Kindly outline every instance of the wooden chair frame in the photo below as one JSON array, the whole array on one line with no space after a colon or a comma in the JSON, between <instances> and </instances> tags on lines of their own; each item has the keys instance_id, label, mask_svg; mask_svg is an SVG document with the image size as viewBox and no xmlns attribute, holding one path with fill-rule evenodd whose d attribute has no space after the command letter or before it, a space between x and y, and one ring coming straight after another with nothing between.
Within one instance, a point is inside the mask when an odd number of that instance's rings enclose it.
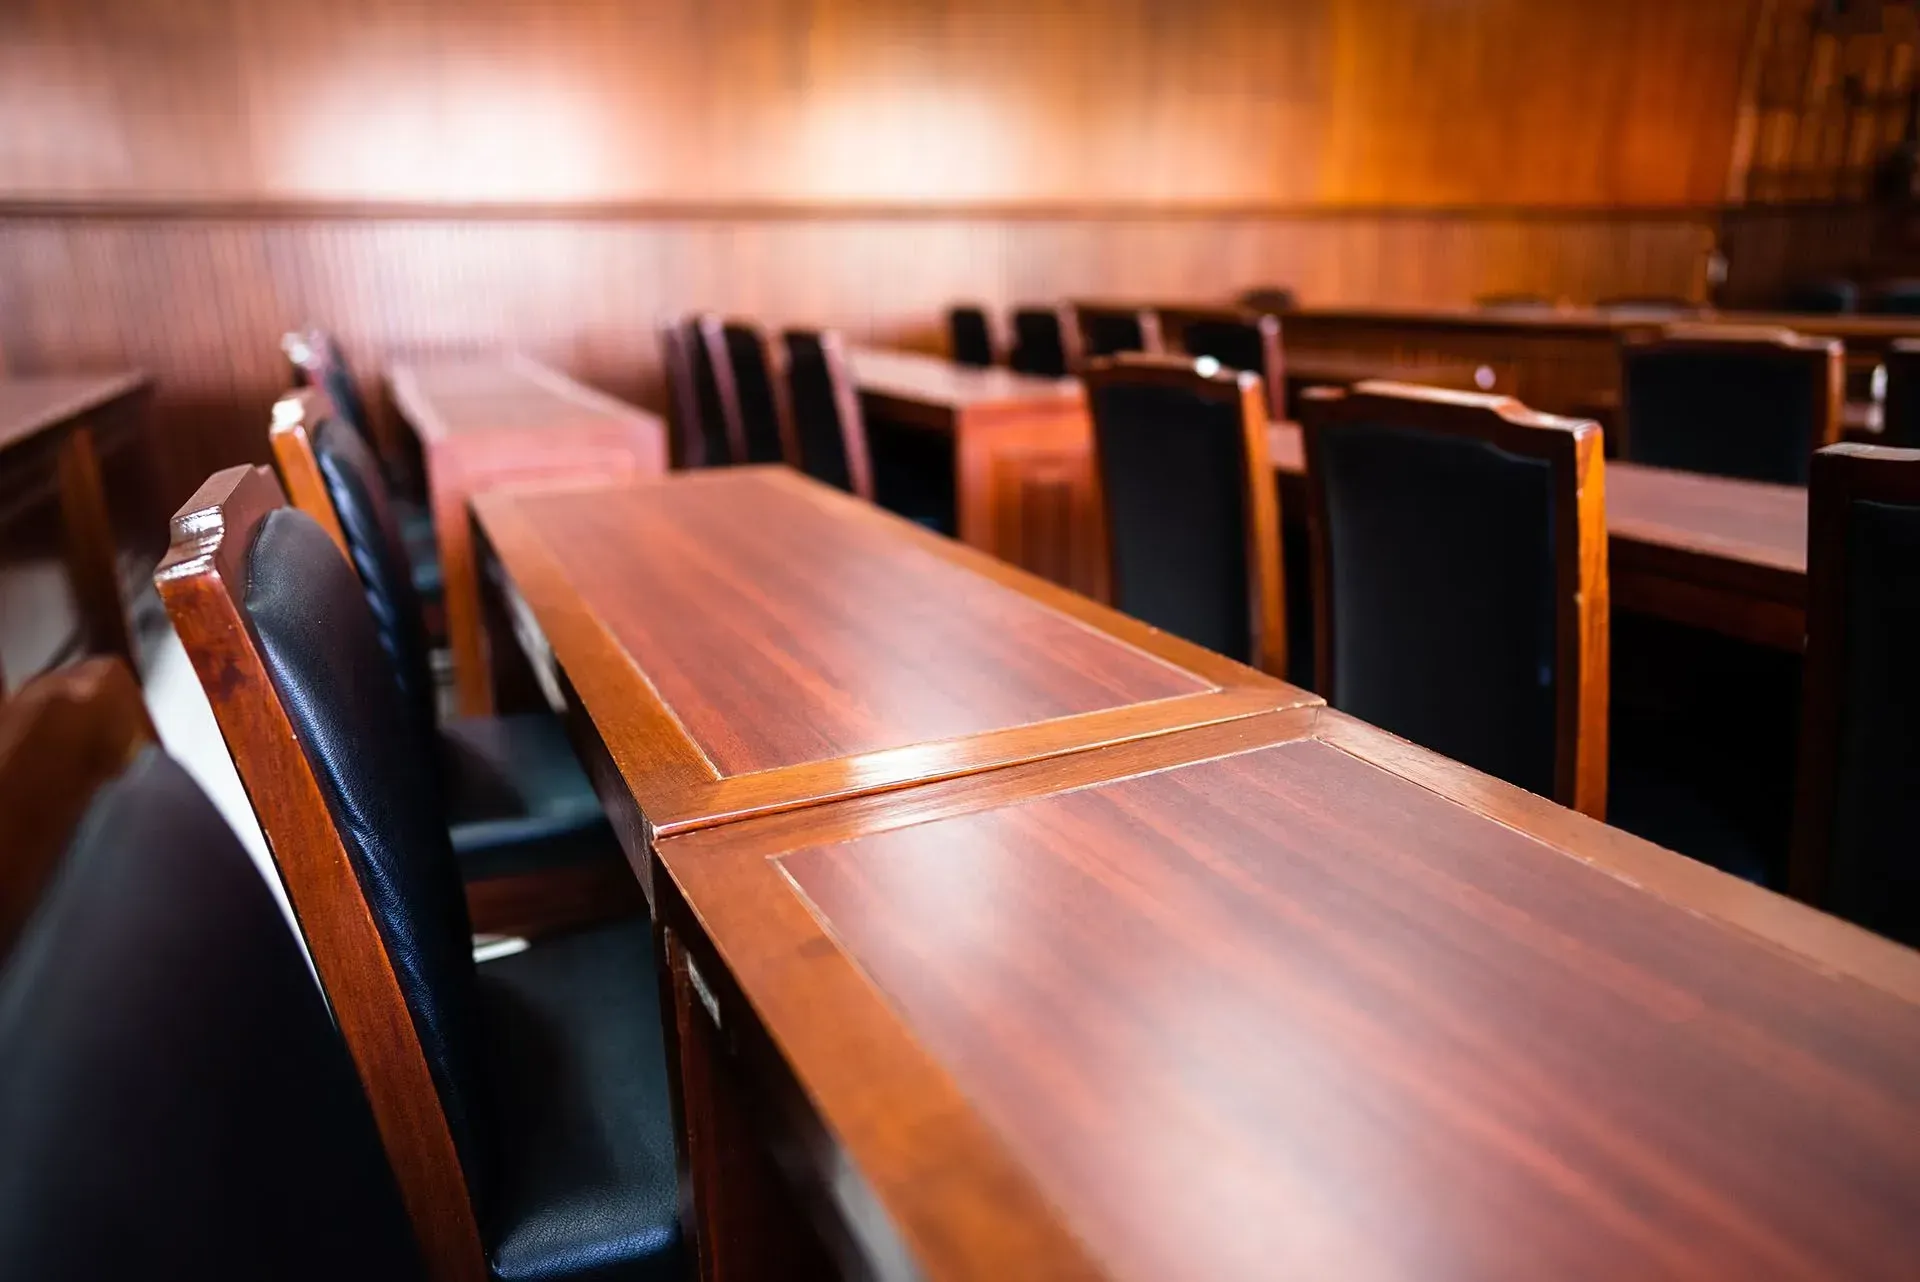
<instances>
[{"instance_id":1,"label":"wooden chair frame","mask_svg":"<svg viewBox=\"0 0 1920 1282\"><path fill-rule=\"evenodd\" d=\"M282 396L273 407L268 439L275 470L290 504L315 519L351 564L351 554L330 495L320 472L311 436L322 422L332 417L335 410L326 394L316 386L297 388Z\"/></svg>"},{"instance_id":2,"label":"wooden chair frame","mask_svg":"<svg viewBox=\"0 0 1920 1282\"><path fill-rule=\"evenodd\" d=\"M431 1277L438 1282L483 1282L488 1272L467 1184L435 1085L392 964L322 790L263 663L244 613L248 557L262 521L286 502L271 472L266 467L240 466L215 473L173 518L170 548L155 575L158 588L212 704L220 729L256 813L335 1016L360 1075Z\"/></svg>"},{"instance_id":3,"label":"wooden chair frame","mask_svg":"<svg viewBox=\"0 0 1920 1282\"><path fill-rule=\"evenodd\" d=\"M1287 657L1284 580L1281 556L1279 499L1269 456L1267 402L1258 375L1222 369L1210 374L1202 373L1194 362L1171 357L1124 354L1094 361L1083 374L1091 405L1095 393L1106 387L1152 386L1176 389L1209 400L1235 403L1242 426L1245 532L1249 580L1249 621L1254 661L1263 672L1285 679ZM1100 517L1108 583L1117 584L1111 523L1107 520L1098 429L1092 432L1094 506Z\"/></svg>"},{"instance_id":4,"label":"wooden chair frame","mask_svg":"<svg viewBox=\"0 0 1920 1282\"><path fill-rule=\"evenodd\" d=\"M1332 566L1326 519L1324 435L1350 424L1389 422L1441 435L1487 442L1507 452L1550 462L1554 488L1555 646L1558 687L1556 692L1554 800L1599 820L1605 817L1608 760L1609 656L1609 587L1601 428L1593 422L1540 414L1509 398L1368 380L1349 390L1313 389L1302 403L1313 553L1317 686L1324 695L1334 689Z\"/></svg>"},{"instance_id":5,"label":"wooden chair frame","mask_svg":"<svg viewBox=\"0 0 1920 1282\"><path fill-rule=\"evenodd\" d=\"M1625 399L1625 365L1631 354L1677 352L1708 354L1753 355L1771 352L1784 362L1805 362L1826 384L1813 442L1814 450L1842 439L1845 386L1844 343L1839 339L1810 336L1775 326L1728 324L1699 321L1668 324L1656 332L1628 331L1620 342L1622 396L1619 445L1622 458L1631 457L1632 411Z\"/></svg>"},{"instance_id":6,"label":"wooden chair frame","mask_svg":"<svg viewBox=\"0 0 1920 1282\"><path fill-rule=\"evenodd\" d=\"M1831 849L1833 809L1836 804L1846 626L1845 589L1849 557L1847 527L1853 503L1864 500L1920 506L1920 450L1841 443L1818 451L1813 458L1809 495L1807 638L1803 669L1801 721L1794 819L1788 869L1788 890L1793 896L1817 907L1822 901Z\"/></svg>"},{"instance_id":7,"label":"wooden chair frame","mask_svg":"<svg viewBox=\"0 0 1920 1282\"><path fill-rule=\"evenodd\" d=\"M776 432L780 442L781 462L798 470L802 467L787 384L785 351L766 327L751 319L733 318L720 323L720 339L724 348L727 331L746 333L758 345L768 381L773 404ZM743 408L738 395L738 370L734 365L728 352L728 375L734 388L733 405L738 431L738 452L735 462L745 463L750 461Z\"/></svg>"},{"instance_id":8,"label":"wooden chair frame","mask_svg":"<svg viewBox=\"0 0 1920 1282\"><path fill-rule=\"evenodd\" d=\"M135 678L123 660L96 658L38 675L0 707L0 960L9 953L98 789L119 775L156 736Z\"/></svg>"},{"instance_id":9,"label":"wooden chair frame","mask_svg":"<svg viewBox=\"0 0 1920 1282\"><path fill-rule=\"evenodd\" d=\"M871 454L858 392L847 357L845 342L837 330L789 330L783 332L783 376L781 383L787 408L787 430L793 445L793 466L804 472L805 462L799 441L798 424L794 417L790 358L784 350L785 341L797 334L811 336L818 341L827 370L853 493L870 502L875 501Z\"/></svg>"},{"instance_id":10,"label":"wooden chair frame","mask_svg":"<svg viewBox=\"0 0 1920 1282\"><path fill-rule=\"evenodd\" d=\"M708 465L713 462L705 457L705 438L691 353L687 348L694 332L683 320L663 319L658 323L656 332L660 349L665 388L671 466L676 469L688 469Z\"/></svg>"},{"instance_id":11,"label":"wooden chair frame","mask_svg":"<svg viewBox=\"0 0 1920 1282\"><path fill-rule=\"evenodd\" d=\"M1251 325L1257 332L1261 348L1262 369L1256 371L1265 382L1269 416L1275 420L1285 419L1287 389L1281 321L1275 314L1235 308L1162 308L1159 314L1163 337L1169 348L1190 358L1198 356L1187 348L1185 341L1187 329L1196 323Z\"/></svg>"}]
</instances>

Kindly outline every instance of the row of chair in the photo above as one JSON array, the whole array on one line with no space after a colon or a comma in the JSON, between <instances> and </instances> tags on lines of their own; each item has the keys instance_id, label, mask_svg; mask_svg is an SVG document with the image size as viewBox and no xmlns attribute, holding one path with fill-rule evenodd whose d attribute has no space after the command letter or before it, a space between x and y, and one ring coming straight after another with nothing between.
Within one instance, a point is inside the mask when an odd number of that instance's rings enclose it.
<instances>
[{"instance_id":1,"label":"row of chair","mask_svg":"<svg viewBox=\"0 0 1920 1282\"><path fill-rule=\"evenodd\" d=\"M1598 425L1536 414L1506 398L1366 382L1348 392L1323 388L1304 400L1318 690L1335 706L1475 767L1600 818L1606 816L1609 676L1605 520ZM1813 455L1813 541L1800 814L1790 875L1794 891L1833 911L1910 942L1920 942L1920 868L1904 857L1920 827L1920 683L1907 660L1920 646L1920 452L1842 444ZM1267 457L1265 408L1257 377L1165 358L1125 356L1096 362L1086 370L1115 604L1133 616L1271 671L1285 671L1284 602L1275 491Z\"/></svg>"},{"instance_id":2,"label":"row of chair","mask_svg":"<svg viewBox=\"0 0 1920 1282\"><path fill-rule=\"evenodd\" d=\"M1920 280L1890 280L1864 287L1854 280L1843 278L1826 278L1802 281L1789 290L1781 301L1783 310L1821 314L1849 314L1858 312L1887 315L1920 315Z\"/></svg>"},{"instance_id":3,"label":"row of chair","mask_svg":"<svg viewBox=\"0 0 1920 1282\"><path fill-rule=\"evenodd\" d=\"M859 404L842 338L831 330L788 329L776 338L757 323L703 313L661 324L658 334L667 381L670 435L674 465L683 468L740 463L784 463L828 483L870 499L874 496L873 470Z\"/></svg>"},{"instance_id":4,"label":"row of chair","mask_svg":"<svg viewBox=\"0 0 1920 1282\"><path fill-rule=\"evenodd\" d=\"M353 1065L430 1278L683 1277L675 1164L652 942L634 877L556 717L548 713L440 722L390 490L369 446L320 385L293 392L276 405L269 438L280 481L267 468L233 467L212 477L175 520L172 546L155 579L255 810ZM477 965L471 946L476 925L532 938L525 950Z\"/></svg>"}]
</instances>

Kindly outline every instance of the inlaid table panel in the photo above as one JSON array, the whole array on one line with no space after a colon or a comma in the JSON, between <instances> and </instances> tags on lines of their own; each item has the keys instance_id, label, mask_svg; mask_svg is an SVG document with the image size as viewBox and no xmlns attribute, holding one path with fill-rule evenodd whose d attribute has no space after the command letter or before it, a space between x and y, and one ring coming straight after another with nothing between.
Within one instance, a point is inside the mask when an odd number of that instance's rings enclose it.
<instances>
[{"instance_id":1,"label":"inlaid table panel","mask_svg":"<svg viewBox=\"0 0 1920 1282\"><path fill-rule=\"evenodd\" d=\"M1313 696L1142 625L781 467L713 469L640 485L501 490L474 499L475 512L517 631L550 659L557 689L568 689L616 775L602 780L603 800L662 833L1314 701Z\"/></svg>"},{"instance_id":2,"label":"inlaid table panel","mask_svg":"<svg viewBox=\"0 0 1920 1282\"><path fill-rule=\"evenodd\" d=\"M854 1273L932 1278L1353 1279L1520 1277L1889 1278L1911 1276L1920 1242L1920 955L1480 775L1330 710L1301 708L984 776L676 837L660 844L668 953L675 975L679 1063L716 1074L687 1086L692 1126L754 1133ZM740 1218L724 1199L757 1190L695 1141L691 1176L718 1259Z\"/></svg>"},{"instance_id":3,"label":"inlaid table panel","mask_svg":"<svg viewBox=\"0 0 1920 1282\"><path fill-rule=\"evenodd\" d=\"M394 406L420 445L442 565L448 630L460 709L466 715L485 715L493 710L469 528L468 499L490 487L507 483L587 477L609 479L657 475L667 471L667 430L656 416L591 389L525 357L501 356L394 365L387 373Z\"/></svg>"},{"instance_id":4,"label":"inlaid table panel","mask_svg":"<svg viewBox=\"0 0 1920 1282\"><path fill-rule=\"evenodd\" d=\"M1667 470L1611 460L1604 466L1612 605L1617 609L1664 618L1796 653L1804 645L1808 506L1805 488ZM1303 502L1306 463L1299 426L1277 422L1269 430L1270 455L1288 507Z\"/></svg>"}]
</instances>

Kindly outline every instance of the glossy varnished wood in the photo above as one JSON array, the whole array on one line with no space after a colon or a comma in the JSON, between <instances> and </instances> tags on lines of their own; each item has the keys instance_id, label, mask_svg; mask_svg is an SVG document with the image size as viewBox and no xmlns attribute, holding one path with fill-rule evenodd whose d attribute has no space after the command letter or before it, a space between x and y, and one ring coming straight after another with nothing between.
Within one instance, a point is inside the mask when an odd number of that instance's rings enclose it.
<instances>
[{"instance_id":1,"label":"glossy varnished wood","mask_svg":"<svg viewBox=\"0 0 1920 1282\"><path fill-rule=\"evenodd\" d=\"M117 523L109 503L100 457L108 435L131 434L140 448L140 415L153 380L139 371L109 374L0 379L0 467L11 473L0 486L0 506L15 494L49 489L56 498L65 575L73 597L84 647L91 652L112 655L137 666L119 575L120 527L138 524L145 510L123 511ZM10 679L22 682L34 673L14 672Z\"/></svg>"},{"instance_id":2,"label":"glossy varnished wood","mask_svg":"<svg viewBox=\"0 0 1920 1282\"><path fill-rule=\"evenodd\" d=\"M1034 377L998 367L976 369L924 354L857 348L849 354L852 372L867 420L941 433L952 438L959 537L963 542L1093 597L1105 596L1106 554L1097 537L1097 505L1090 464L1091 430L1079 381Z\"/></svg>"},{"instance_id":3,"label":"glossy varnished wood","mask_svg":"<svg viewBox=\"0 0 1920 1282\"><path fill-rule=\"evenodd\" d=\"M213 475L173 520L171 545L155 579L180 640L210 700L217 723L260 824L333 1012L355 1062L431 1277L473 1282L488 1277L466 1182L440 1100L386 946L344 847L325 795L267 672L243 613L249 554L262 521L286 501L272 474L265 467L235 467Z\"/></svg>"},{"instance_id":4,"label":"glossy varnished wood","mask_svg":"<svg viewBox=\"0 0 1920 1282\"><path fill-rule=\"evenodd\" d=\"M155 735L133 674L120 660L97 658L38 677L0 705L0 962L4 960L99 788L122 772Z\"/></svg>"},{"instance_id":5,"label":"glossy varnished wood","mask_svg":"<svg viewBox=\"0 0 1920 1282\"><path fill-rule=\"evenodd\" d=\"M782 468L734 468L630 486L501 490L476 498L475 513L521 615L535 628L596 740L587 758L608 757L616 773L596 780L611 811L626 814L629 845L646 827L663 834L1253 713L1314 700L1312 696L1143 625Z\"/></svg>"},{"instance_id":6,"label":"glossy varnished wood","mask_svg":"<svg viewBox=\"0 0 1920 1282\"><path fill-rule=\"evenodd\" d=\"M1620 610L1665 618L1781 649L1797 650L1803 645L1806 583L1807 491L1798 487L1673 471L1614 461L1607 465L1606 513L1612 602ZM1299 427L1278 422L1269 428L1269 452L1283 488L1304 478L1307 463Z\"/></svg>"},{"instance_id":7,"label":"glossy varnished wood","mask_svg":"<svg viewBox=\"0 0 1920 1282\"><path fill-rule=\"evenodd\" d=\"M667 914L706 979L701 1007L734 1047L733 1070L796 1080L813 1115L760 1119L791 1180L816 1188L885 1277L1340 1278L1483 1276L1825 1278L1900 1276L1920 1246L1920 960L1919 955L1476 773L1327 709L1298 709L675 838L660 843Z\"/></svg>"},{"instance_id":8,"label":"glossy varnished wood","mask_svg":"<svg viewBox=\"0 0 1920 1282\"><path fill-rule=\"evenodd\" d=\"M291 392L275 403L269 430L269 444L276 474L290 503L317 522L345 557L352 557L330 494L321 474L312 439L313 433L336 412L323 391L311 386Z\"/></svg>"},{"instance_id":9,"label":"glossy varnished wood","mask_svg":"<svg viewBox=\"0 0 1920 1282\"><path fill-rule=\"evenodd\" d=\"M663 474L669 462L665 426L656 416L586 387L522 356L392 365L387 376L393 402L421 445L443 572L449 637L453 652L458 705L463 715L484 715L492 710L477 576L471 551L468 498L496 484L575 477L618 478Z\"/></svg>"}]
</instances>

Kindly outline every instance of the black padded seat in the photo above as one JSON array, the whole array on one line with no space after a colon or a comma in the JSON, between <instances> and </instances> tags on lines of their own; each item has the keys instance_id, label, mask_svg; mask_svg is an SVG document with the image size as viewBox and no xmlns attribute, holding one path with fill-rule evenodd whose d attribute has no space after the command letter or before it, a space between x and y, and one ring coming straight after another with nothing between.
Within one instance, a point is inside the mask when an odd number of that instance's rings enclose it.
<instances>
[{"instance_id":1,"label":"black padded seat","mask_svg":"<svg viewBox=\"0 0 1920 1282\"><path fill-rule=\"evenodd\" d=\"M535 871L564 864L592 862L609 858L616 843L599 801L570 744L559 719L546 713L496 717L459 719L443 724L440 733L448 820L453 844L467 879Z\"/></svg>"},{"instance_id":2,"label":"black padded seat","mask_svg":"<svg viewBox=\"0 0 1920 1282\"><path fill-rule=\"evenodd\" d=\"M1556 590L1553 473L1548 460L1521 456L1487 442L1387 424L1353 423L1325 432L1314 465L1323 488L1332 614L1332 689L1322 691L1332 705L1421 745L1541 795L1554 796L1556 759Z\"/></svg>"},{"instance_id":3,"label":"black padded seat","mask_svg":"<svg viewBox=\"0 0 1920 1282\"><path fill-rule=\"evenodd\" d=\"M1629 343L1622 354L1622 389L1626 459L1638 464L1804 486L1825 413L1826 382L1803 362L1785 363L1771 354L1661 347L1642 350Z\"/></svg>"},{"instance_id":4,"label":"black padded seat","mask_svg":"<svg viewBox=\"0 0 1920 1282\"><path fill-rule=\"evenodd\" d=\"M313 433L314 452L404 702L428 742L438 743L447 821L469 878L621 857L617 841L557 718L544 714L438 722L434 706L436 694L417 597L396 551L402 536L369 452L355 434L327 421Z\"/></svg>"},{"instance_id":5,"label":"black padded seat","mask_svg":"<svg viewBox=\"0 0 1920 1282\"><path fill-rule=\"evenodd\" d=\"M444 596L444 574L440 558L437 535L430 508L395 498L394 505L397 527L404 547L412 584L416 595L427 602Z\"/></svg>"},{"instance_id":6,"label":"black padded seat","mask_svg":"<svg viewBox=\"0 0 1920 1282\"><path fill-rule=\"evenodd\" d=\"M479 967L480 999L488 1028L497 1161L483 1230L496 1277L524 1281L562 1278L676 1280L686 1275L676 1231L675 1147L670 1115L662 1105L668 1089L649 926L637 920L569 934Z\"/></svg>"},{"instance_id":7,"label":"black padded seat","mask_svg":"<svg viewBox=\"0 0 1920 1282\"><path fill-rule=\"evenodd\" d=\"M1802 282L1789 291L1781 302L1786 311L1819 314L1846 314L1855 312L1859 309L1860 291L1856 282L1846 279L1829 279Z\"/></svg>"},{"instance_id":8,"label":"black padded seat","mask_svg":"<svg viewBox=\"0 0 1920 1282\"><path fill-rule=\"evenodd\" d=\"M779 463L786 460L781 420L783 414L769 344L764 333L758 326L736 322L726 324L723 331L725 344L732 367L747 452L747 463Z\"/></svg>"},{"instance_id":9,"label":"black padded seat","mask_svg":"<svg viewBox=\"0 0 1920 1282\"><path fill-rule=\"evenodd\" d=\"M951 358L959 364L977 367L990 367L994 362L994 351L990 325L984 309L976 306L956 306L949 310L947 319Z\"/></svg>"},{"instance_id":10,"label":"black padded seat","mask_svg":"<svg viewBox=\"0 0 1920 1282\"><path fill-rule=\"evenodd\" d=\"M1014 339L1009 358L1009 367L1017 372L1046 377L1064 377L1068 372L1069 359L1059 311L1048 308L1020 308L1013 313L1012 320Z\"/></svg>"},{"instance_id":11,"label":"black padded seat","mask_svg":"<svg viewBox=\"0 0 1920 1282\"><path fill-rule=\"evenodd\" d=\"M283 508L263 518L250 553L244 611L266 669L317 779L396 975L465 1174L494 1277L647 1279L684 1276L677 1215L677 1175L669 1141L662 1158L660 1136L672 1134L652 954L638 923L544 940L508 961L475 967L458 865L443 819L429 742L394 693L367 599L319 526L302 513Z\"/></svg>"},{"instance_id":12,"label":"black padded seat","mask_svg":"<svg viewBox=\"0 0 1920 1282\"><path fill-rule=\"evenodd\" d=\"M150 746L96 796L0 975L0 1277L24 1279L192 1278L413 1279L424 1275L400 1196L352 1062L281 910L230 829L177 764Z\"/></svg>"},{"instance_id":13,"label":"black padded seat","mask_svg":"<svg viewBox=\"0 0 1920 1282\"><path fill-rule=\"evenodd\" d=\"M1141 353L1148 349L1147 335L1141 312L1089 309L1081 314L1084 348L1086 357L1095 358L1127 353Z\"/></svg>"}]
</instances>

